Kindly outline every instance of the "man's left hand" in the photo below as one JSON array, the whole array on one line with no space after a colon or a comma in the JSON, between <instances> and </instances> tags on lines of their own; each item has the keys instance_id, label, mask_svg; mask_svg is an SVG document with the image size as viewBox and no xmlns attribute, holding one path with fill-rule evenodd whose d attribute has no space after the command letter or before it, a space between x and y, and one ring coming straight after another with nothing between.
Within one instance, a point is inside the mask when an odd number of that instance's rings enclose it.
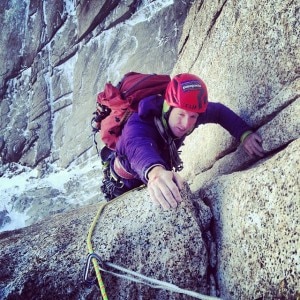
<instances>
[{"instance_id":1,"label":"man's left hand","mask_svg":"<svg viewBox=\"0 0 300 300\"><path fill-rule=\"evenodd\" d=\"M262 141L262 139L259 135L255 133L251 133L250 135L246 137L243 143L243 146L248 155L253 156L257 155L255 156L263 157L264 155L264 151L261 145Z\"/></svg>"}]
</instances>

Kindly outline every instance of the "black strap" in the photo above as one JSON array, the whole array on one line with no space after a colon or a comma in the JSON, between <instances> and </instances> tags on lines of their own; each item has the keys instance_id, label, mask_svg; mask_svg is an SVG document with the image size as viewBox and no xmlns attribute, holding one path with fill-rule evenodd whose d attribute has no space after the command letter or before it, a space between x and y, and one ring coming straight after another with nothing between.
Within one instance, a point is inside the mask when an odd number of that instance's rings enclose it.
<instances>
[{"instance_id":1,"label":"black strap","mask_svg":"<svg viewBox=\"0 0 300 300\"><path fill-rule=\"evenodd\" d=\"M174 139L168 134L159 118L155 116L154 119L155 124L161 136L165 142L168 146L170 157L171 166L177 173L177 171L181 171L183 168L183 163L179 155L179 152L176 146Z\"/></svg>"}]
</instances>

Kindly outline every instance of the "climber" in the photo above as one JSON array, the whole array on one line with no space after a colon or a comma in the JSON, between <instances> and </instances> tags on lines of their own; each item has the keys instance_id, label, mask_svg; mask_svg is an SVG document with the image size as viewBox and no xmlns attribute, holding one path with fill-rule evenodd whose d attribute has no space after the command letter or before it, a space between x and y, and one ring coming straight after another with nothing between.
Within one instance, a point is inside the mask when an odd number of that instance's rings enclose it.
<instances>
[{"instance_id":1,"label":"climber","mask_svg":"<svg viewBox=\"0 0 300 300\"><path fill-rule=\"evenodd\" d=\"M175 76L167 86L165 97L157 95L144 98L139 104L138 112L133 114L126 123L116 147L116 152L112 165L113 172L120 180L122 187L120 194L126 190L130 190L143 184L147 185L152 201L164 209L175 208L182 200L180 192L183 186L183 180L177 172L182 169L182 162L179 157L178 150L187 135L191 134L199 125L209 123L216 123L224 127L233 136L241 142L246 152L251 156L263 157L262 138L251 129L243 120L227 107L219 103L208 102L208 97L206 85L198 76L192 74L184 73Z\"/></svg>"}]
</instances>

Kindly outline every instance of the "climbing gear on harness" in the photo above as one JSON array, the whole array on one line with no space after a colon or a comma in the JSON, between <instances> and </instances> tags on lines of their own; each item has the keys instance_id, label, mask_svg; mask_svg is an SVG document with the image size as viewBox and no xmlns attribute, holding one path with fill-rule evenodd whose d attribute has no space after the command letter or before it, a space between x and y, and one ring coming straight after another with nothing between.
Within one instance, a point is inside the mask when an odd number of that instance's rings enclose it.
<instances>
[{"instance_id":1,"label":"climbing gear on harness","mask_svg":"<svg viewBox=\"0 0 300 300\"><path fill-rule=\"evenodd\" d=\"M161 121L158 117L155 117L154 120L156 127L164 141L168 146L170 157L170 164L172 169L173 167L175 171L181 171L183 168L183 163L181 159L180 160L179 152L176 146L173 138L168 134L163 125Z\"/></svg>"},{"instance_id":2,"label":"climbing gear on harness","mask_svg":"<svg viewBox=\"0 0 300 300\"><path fill-rule=\"evenodd\" d=\"M215 297L211 296L207 296L199 293L188 290L182 289L177 286L173 284L151 278L109 262L103 262L98 254L94 252L92 244L92 235L95 228L98 220L101 214L105 207L119 200L119 197L111 201L100 205L99 209L89 229L87 240L88 255L84 270L84 282L90 286L96 281L89 277L90 266L92 261L96 276L103 300L108 300L105 287L102 279L100 271L107 272L112 275L128 280L139 283L145 284L151 287L156 288L164 289L169 291L183 294L188 295L197 299L208 300L220 300L220 298ZM116 273L105 269L105 265L112 269L115 269L125 274ZM143 187L139 187L128 192L128 193L135 190L139 190Z\"/></svg>"},{"instance_id":3,"label":"climbing gear on harness","mask_svg":"<svg viewBox=\"0 0 300 300\"><path fill-rule=\"evenodd\" d=\"M183 73L175 76L170 82L167 87L165 97L166 101L169 106L180 108L189 111L199 113L205 112L208 104L208 95L206 86L202 79L195 75L187 73Z\"/></svg>"},{"instance_id":4,"label":"climbing gear on harness","mask_svg":"<svg viewBox=\"0 0 300 300\"><path fill-rule=\"evenodd\" d=\"M125 187L123 182L119 181L116 181L114 178L110 177L110 178L102 180L101 190L107 200L109 201L121 195L127 191L128 191L128 188Z\"/></svg>"},{"instance_id":5,"label":"climbing gear on harness","mask_svg":"<svg viewBox=\"0 0 300 300\"><path fill-rule=\"evenodd\" d=\"M93 113L93 117L91 120L92 133L93 137L93 141L94 143L98 154L100 155L98 147L98 144L96 140L96 135L101 129L101 121L107 117L111 112L111 109L108 107L104 106L100 106L100 104L97 104L95 113L94 111Z\"/></svg>"},{"instance_id":6,"label":"climbing gear on harness","mask_svg":"<svg viewBox=\"0 0 300 300\"><path fill-rule=\"evenodd\" d=\"M103 176L102 183L100 188L102 192L107 200L112 200L112 199L121 195L127 191L128 191L128 189L124 184L121 177L116 173L114 169L115 153L114 151L105 146L101 149L100 156L102 161L103 169Z\"/></svg>"},{"instance_id":7,"label":"climbing gear on harness","mask_svg":"<svg viewBox=\"0 0 300 300\"><path fill-rule=\"evenodd\" d=\"M101 188L100 186L102 192L105 196L107 200L112 200L112 199L121 195L129 190L124 184L123 179L132 179L135 177L131 173L127 172L119 160L114 151L105 146L101 149L100 156L102 161L103 169L103 178Z\"/></svg>"}]
</instances>

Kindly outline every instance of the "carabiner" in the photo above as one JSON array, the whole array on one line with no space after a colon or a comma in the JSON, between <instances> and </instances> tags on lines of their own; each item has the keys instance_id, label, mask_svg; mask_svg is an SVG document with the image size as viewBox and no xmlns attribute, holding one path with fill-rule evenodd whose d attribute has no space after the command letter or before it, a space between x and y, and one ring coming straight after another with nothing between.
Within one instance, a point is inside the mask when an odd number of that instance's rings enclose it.
<instances>
[{"instance_id":1,"label":"carabiner","mask_svg":"<svg viewBox=\"0 0 300 300\"><path fill-rule=\"evenodd\" d=\"M84 281L90 288L94 283L98 282L96 281L96 277L92 279L93 278L88 278L89 274L89 273L91 262L93 258L97 260L99 264L99 265L103 267L103 263L100 257L100 256L95 253L90 253L87 257L87 259L84 270Z\"/></svg>"}]
</instances>

